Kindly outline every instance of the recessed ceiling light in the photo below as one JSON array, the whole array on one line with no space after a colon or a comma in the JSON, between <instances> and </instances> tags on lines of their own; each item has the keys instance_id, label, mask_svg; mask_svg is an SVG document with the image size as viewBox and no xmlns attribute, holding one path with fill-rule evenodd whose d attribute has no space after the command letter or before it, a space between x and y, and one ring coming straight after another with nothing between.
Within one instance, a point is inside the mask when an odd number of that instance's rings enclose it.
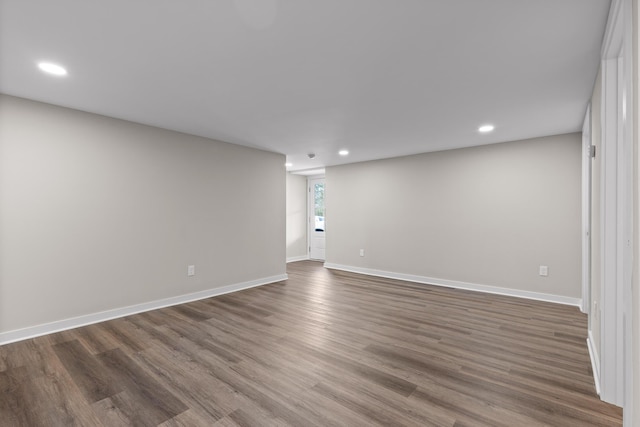
<instances>
[{"instance_id":1,"label":"recessed ceiling light","mask_svg":"<svg viewBox=\"0 0 640 427\"><path fill-rule=\"evenodd\" d=\"M285 162L285 167L291 167L292 165L292 163L287 162L286 164Z\"/></svg>"},{"instance_id":2,"label":"recessed ceiling light","mask_svg":"<svg viewBox=\"0 0 640 427\"><path fill-rule=\"evenodd\" d=\"M340 150L338 154L342 156L347 156L349 153L349 151L347 150Z\"/></svg>"},{"instance_id":3,"label":"recessed ceiling light","mask_svg":"<svg viewBox=\"0 0 640 427\"><path fill-rule=\"evenodd\" d=\"M38 62L38 67L44 72L58 76L62 76L67 75L67 70L63 67L59 65L47 62L40 62L39 64Z\"/></svg>"},{"instance_id":4,"label":"recessed ceiling light","mask_svg":"<svg viewBox=\"0 0 640 427\"><path fill-rule=\"evenodd\" d=\"M480 126L478 129L479 132L483 133L487 133L493 131L495 127L492 125L488 124L486 125Z\"/></svg>"}]
</instances>

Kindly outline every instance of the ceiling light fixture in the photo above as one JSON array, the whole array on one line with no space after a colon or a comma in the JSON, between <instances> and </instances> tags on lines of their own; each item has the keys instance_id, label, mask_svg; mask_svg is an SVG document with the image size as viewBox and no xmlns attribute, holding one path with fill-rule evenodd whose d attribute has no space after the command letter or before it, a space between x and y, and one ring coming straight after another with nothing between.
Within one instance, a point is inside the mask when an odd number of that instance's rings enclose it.
<instances>
[{"instance_id":1,"label":"ceiling light fixture","mask_svg":"<svg viewBox=\"0 0 640 427\"><path fill-rule=\"evenodd\" d=\"M479 132L483 133L487 133L493 131L495 127L494 126L494 125L487 124L487 125L480 126L478 129Z\"/></svg>"},{"instance_id":2,"label":"ceiling light fixture","mask_svg":"<svg viewBox=\"0 0 640 427\"><path fill-rule=\"evenodd\" d=\"M67 70L63 67L59 65L53 63L45 62L40 62L39 64L38 62L38 67L44 72L58 76L63 76L67 75Z\"/></svg>"},{"instance_id":3,"label":"ceiling light fixture","mask_svg":"<svg viewBox=\"0 0 640 427\"><path fill-rule=\"evenodd\" d=\"M285 167L290 167L294 164L288 162L286 164L285 162Z\"/></svg>"},{"instance_id":4,"label":"ceiling light fixture","mask_svg":"<svg viewBox=\"0 0 640 427\"><path fill-rule=\"evenodd\" d=\"M349 153L349 151L347 150L340 150L338 154L342 156L347 156Z\"/></svg>"}]
</instances>

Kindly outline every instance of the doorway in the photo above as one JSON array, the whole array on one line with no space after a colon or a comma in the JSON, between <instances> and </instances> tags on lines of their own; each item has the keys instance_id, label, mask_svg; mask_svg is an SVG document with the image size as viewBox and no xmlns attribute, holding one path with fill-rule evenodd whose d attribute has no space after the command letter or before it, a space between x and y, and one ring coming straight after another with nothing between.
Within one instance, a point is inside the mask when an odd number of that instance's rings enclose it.
<instances>
[{"instance_id":1,"label":"doorway","mask_svg":"<svg viewBox=\"0 0 640 427\"><path fill-rule=\"evenodd\" d=\"M325 211L325 180L323 176L320 178L308 178L308 200L309 248L309 259L325 261L325 244L326 240Z\"/></svg>"}]
</instances>

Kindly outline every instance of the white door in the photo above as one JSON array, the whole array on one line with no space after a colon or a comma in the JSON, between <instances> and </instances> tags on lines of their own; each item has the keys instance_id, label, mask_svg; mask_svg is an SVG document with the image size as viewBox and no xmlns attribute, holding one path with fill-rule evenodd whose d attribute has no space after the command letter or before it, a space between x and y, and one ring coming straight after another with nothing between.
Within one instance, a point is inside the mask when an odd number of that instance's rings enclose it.
<instances>
[{"instance_id":1,"label":"white door","mask_svg":"<svg viewBox=\"0 0 640 427\"><path fill-rule=\"evenodd\" d=\"M591 214L592 170L592 163L595 156L594 148L591 137L591 108L589 104L583 124L582 137L583 141L582 156L582 224L583 228L582 241L582 305L581 309L583 313L590 314L591 296L591 223L592 219ZM588 316L589 321L588 330L592 330L592 323L594 316Z\"/></svg>"},{"instance_id":2,"label":"white door","mask_svg":"<svg viewBox=\"0 0 640 427\"><path fill-rule=\"evenodd\" d=\"M317 260L325 260L325 202L325 182L324 178L313 178L308 180L309 186L309 205L308 209L309 217L308 221L309 225L309 258Z\"/></svg>"}]
</instances>

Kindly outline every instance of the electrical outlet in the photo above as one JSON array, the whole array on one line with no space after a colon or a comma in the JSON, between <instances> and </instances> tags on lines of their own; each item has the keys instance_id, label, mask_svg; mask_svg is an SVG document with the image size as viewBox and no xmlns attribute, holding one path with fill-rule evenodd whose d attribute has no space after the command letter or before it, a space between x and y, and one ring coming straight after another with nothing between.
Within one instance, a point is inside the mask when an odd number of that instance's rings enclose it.
<instances>
[{"instance_id":1,"label":"electrical outlet","mask_svg":"<svg viewBox=\"0 0 640 427\"><path fill-rule=\"evenodd\" d=\"M195 265L189 265L187 271L187 275L190 276L194 276L195 274Z\"/></svg>"},{"instance_id":2,"label":"electrical outlet","mask_svg":"<svg viewBox=\"0 0 640 427\"><path fill-rule=\"evenodd\" d=\"M539 275L542 276L548 276L548 266L544 266L542 264L539 268Z\"/></svg>"},{"instance_id":3,"label":"electrical outlet","mask_svg":"<svg viewBox=\"0 0 640 427\"><path fill-rule=\"evenodd\" d=\"M361 257L364 257L364 249L360 249L360 253L359 253Z\"/></svg>"}]
</instances>

